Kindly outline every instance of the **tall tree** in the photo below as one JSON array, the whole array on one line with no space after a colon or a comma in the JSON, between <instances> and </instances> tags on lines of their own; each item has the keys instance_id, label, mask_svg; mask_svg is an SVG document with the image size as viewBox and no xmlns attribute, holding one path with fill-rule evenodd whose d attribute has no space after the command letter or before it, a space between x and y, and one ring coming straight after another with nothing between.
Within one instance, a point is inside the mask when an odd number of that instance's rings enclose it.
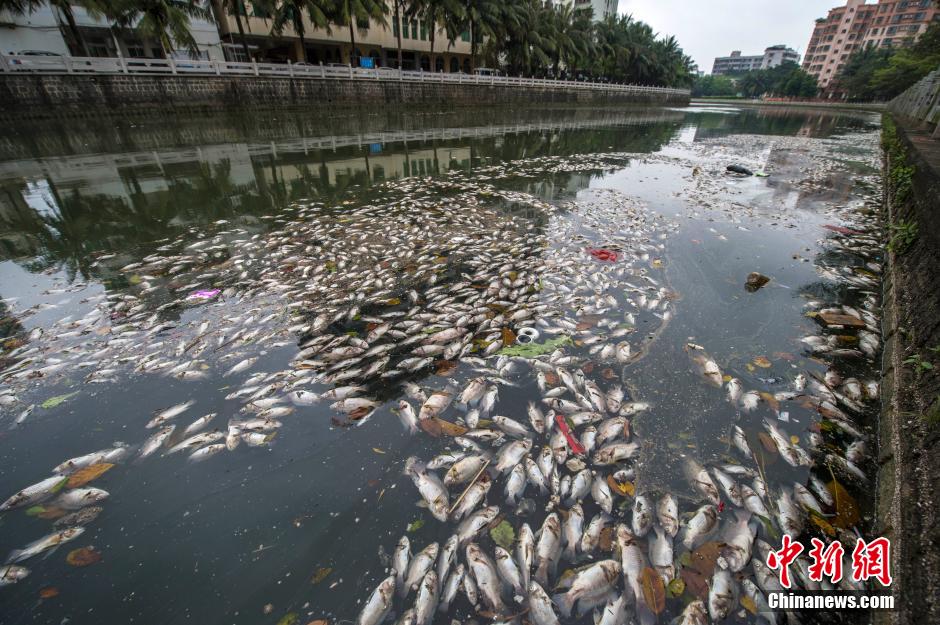
<instances>
[{"instance_id":1,"label":"tall tree","mask_svg":"<svg viewBox=\"0 0 940 625\"><path fill-rule=\"evenodd\" d=\"M306 62L307 58L305 43L306 26L304 20L305 14L314 28L322 28L330 32L330 17L335 9L334 5L328 0L278 0L270 9L272 16L272 34L279 36L283 33L285 27L290 26L299 39L301 54L300 60Z\"/></svg>"},{"instance_id":2,"label":"tall tree","mask_svg":"<svg viewBox=\"0 0 940 625\"><path fill-rule=\"evenodd\" d=\"M247 60L251 61L251 56L243 26L242 19L243 15L247 17L247 11L245 5L244 0L220 0L221 15L217 16L220 30L221 30L228 15L233 15L235 19L244 54Z\"/></svg>"},{"instance_id":3,"label":"tall tree","mask_svg":"<svg viewBox=\"0 0 940 625\"><path fill-rule=\"evenodd\" d=\"M134 28L143 36L158 41L165 57L179 46L185 49L194 57L198 57L199 53L198 45L190 29L190 20L195 18L200 19L211 19L211 13L196 0L122 0L116 7L116 21L120 27Z\"/></svg>"},{"instance_id":4,"label":"tall tree","mask_svg":"<svg viewBox=\"0 0 940 625\"><path fill-rule=\"evenodd\" d=\"M333 20L337 25L349 25L351 47L350 54L350 64L352 64L356 49L355 31L361 21L368 24L372 19L382 26L387 26L386 16L388 12L388 7L384 0L338 0Z\"/></svg>"},{"instance_id":5,"label":"tall tree","mask_svg":"<svg viewBox=\"0 0 940 625\"><path fill-rule=\"evenodd\" d=\"M453 24L461 18L464 12L464 7L460 0L412 0L410 8L411 16L415 17L427 24L429 29L430 55L431 72L434 72L435 62L434 50L435 46L436 32L439 26L443 26L451 46L454 42L459 33L453 28L448 28L448 25Z\"/></svg>"}]
</instances>

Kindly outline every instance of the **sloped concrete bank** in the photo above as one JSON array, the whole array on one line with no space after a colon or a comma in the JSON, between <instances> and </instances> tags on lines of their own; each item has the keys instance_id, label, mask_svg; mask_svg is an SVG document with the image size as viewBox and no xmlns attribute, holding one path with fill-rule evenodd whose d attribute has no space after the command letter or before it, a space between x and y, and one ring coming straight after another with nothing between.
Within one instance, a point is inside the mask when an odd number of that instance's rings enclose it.
<instances>
[{"instance_id":1,"label":"sloped concrete bank","mask_svg":"<svg viewBox=\"0 0 940 625\"><path fill-rule=\"evenodd\" d=\"M907 624L940 623L940 414L940 227L940 141L931 138L934 129L928 124L888 113L884 115L884 209L888 232L884 289L883 334L885 342L883 369L882 416L879 427L878 520L877 533L891 539L896 611L875 613L875 623Z\"/></svg>"},{"instance_id":2,"label":"sloped concrete bank","mask_svg":"<svg viewBox=\"0 0 940 625\"><path fill-rule=\"evenodd\" d=\"M359 80L254 76L79 74L2 74L0 78L0 111L36 116L59 114L98 115L109 111L133 109L218 110L228 108L343 107L355 109L373 109L390 106L409 105L458 107L496 105L578 105L607 106L623 104L688 104L689 93L663 92L627 92L614 89L585 89L573 87L492 85Z\"/></svg>"}]
</instances>

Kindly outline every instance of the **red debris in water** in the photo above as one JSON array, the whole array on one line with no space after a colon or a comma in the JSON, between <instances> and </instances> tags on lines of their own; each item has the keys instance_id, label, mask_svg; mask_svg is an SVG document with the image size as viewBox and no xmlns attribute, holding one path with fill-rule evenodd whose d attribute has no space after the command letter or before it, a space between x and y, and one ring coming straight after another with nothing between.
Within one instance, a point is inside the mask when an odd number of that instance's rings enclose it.
<instances>
[{"instance_id":1,"label":"red debris in water","mask_svg":"<svg viewBox=\"0 0 940 625\"><path fill-rule=\"evenodd\" d=\"M719 513L723 512L725 505L724 501L720 501L718 505L717 509Z\"/></svg>"},{"instance_id":2,"label":"red debris in water","mask_svg":"<svg viewBox=\"0 0 940 625\"><path fill-rule=\"evenodd\" d=\"M556 422L558 425L559 429L566 438L569 446L575 454L585 454L586 450L572 434L564 416L560 413L556 413Z\"/></svg>"},{"instance_id":3,"label":"red debris in water","mask_svg":"<svg viewBox=\"0 0 940 625\"><path fill-rule=\"evenodd\" d=\"M597 260L613 262L617 261L619 255L615 251L603 248L587 248L588 253L592 255Z\"/></svg>"}]
</instances>

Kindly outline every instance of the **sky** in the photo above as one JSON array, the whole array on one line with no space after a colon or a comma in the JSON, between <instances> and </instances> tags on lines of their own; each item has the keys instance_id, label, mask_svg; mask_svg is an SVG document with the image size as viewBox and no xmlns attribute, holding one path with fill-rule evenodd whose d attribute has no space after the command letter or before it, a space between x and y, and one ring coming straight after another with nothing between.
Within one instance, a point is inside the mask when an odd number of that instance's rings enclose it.
<instances>
[{"instance_id":1,"label":"sky","mask_svg":"<svg viewBox=\"0 0 940 625\"><path fill-rule=\"evenodd\" d=\"M619 0L618 11L648 23L658 34L675 36L684 51L692 57L702 71L710 73L715 56L729 56L731 50L741 50L743 55L762 54L766 47L777 44L785 44L803 54L813 29L815 19L825 16L830 8L843 5L845 1L835 0Z\"/></svg>"}]
</instances>

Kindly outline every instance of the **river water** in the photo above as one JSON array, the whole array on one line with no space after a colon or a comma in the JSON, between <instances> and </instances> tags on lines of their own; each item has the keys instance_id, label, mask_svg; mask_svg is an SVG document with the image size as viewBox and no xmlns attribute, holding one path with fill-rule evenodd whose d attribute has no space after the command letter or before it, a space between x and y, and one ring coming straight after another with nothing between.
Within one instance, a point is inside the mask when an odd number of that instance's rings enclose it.
<instances>
[{"instance_id":1,"label":"river water","mask_svg":"<svg viewBox=\"0 0 940 625\"><path fill-rule=\"evenodd\" d=\"M644 560L671 549L653 576L666 594L615 579L610 596L629 596L623 619L667 621L685 611L687 622L784 622L760 609L770 582L760 579L761 544L779 548L781 529L829 540L869 536L879 353L878 116L866 113L717 106L619 111L405 113L328 119L286 113L266 118L199 117L187 120L48 122L6 127L0 137L0 399L0 500L58 474L40 494L0 514L0 552L21 550L44 536L73 527L59 548L11 555L29 574L0 588L1 623L293 623L354 621L389 568L400 537L407 536L414 554L436 540L443 548L458 522L440 522L415 486L416 467L462 444L452 436L471 425L492 482L486 502L500 508L471 540L493 558L492 527L539 530L550 512L566 526L583 510L585 529L613 488L608 525L594 549L565 554L542 585L549 594L563 590L568 570L622 554L629 534ZM535 461L548 443L559 452L544 495L530 476L526 491L509 503L503 488L514 476L505 446L514 442ZM625 457L611 467L593 449L582 455L553 422L553 410L580 441L589 427L606 430ZM498 609L460 594L433 622L486 622ZM531 599L504 587L502 616L518 614L539 625ZM696 539L686 528L704 507L716 514L713 532ZM674 540L655 505L671 495L681 531ZM570 493L584 465L603 492ZM737 532L751 536L739 567L727 545ZM448 485L448 505L456 501L479 467ZM418 414L426 398L425 419L412 434L403 400ZM417 601L413 592L389 606L396 619ZM529 401L548 419L548 433L530 421ZM744 289L751 271L771 279L756 291ZM820 313L849 316L826 330ZM731 163L761 174L740 177L725 170ZM740 500L743 484L758 492L750 506ZM697 596L713 613L694 621ZM651 530L636 503L653 505ZM536 349L515 342L534 328ZM462 544L454 563L470 566ZM590 613L561 622L593 622ZM341 386L340 397L319 396Z\"/></svg>"}]
</instances>

